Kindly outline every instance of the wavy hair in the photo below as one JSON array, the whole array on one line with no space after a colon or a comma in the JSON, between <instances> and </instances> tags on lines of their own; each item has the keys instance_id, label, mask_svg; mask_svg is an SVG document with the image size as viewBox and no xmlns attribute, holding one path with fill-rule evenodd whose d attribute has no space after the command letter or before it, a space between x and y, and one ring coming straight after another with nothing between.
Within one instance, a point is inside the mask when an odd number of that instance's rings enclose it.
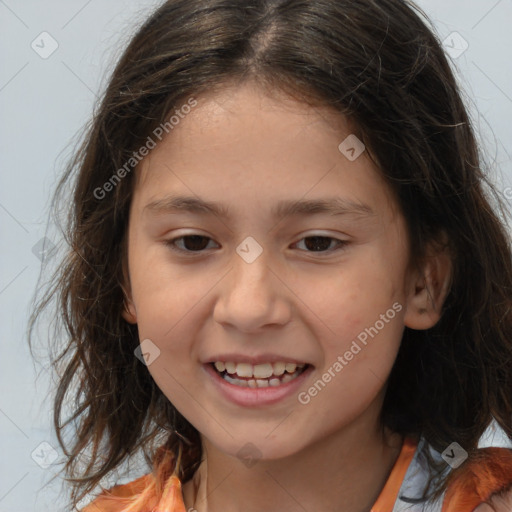
<instances>
[{"instance_id":1,"label":"wavy hair","mask_svg":"<svg viewBox=\"0 0 512 512\"><path fill-rule=\"evenodd\" d=\"M54 199L55 206L70 203L67 223L62 229L69 249L31 317L30 336L42 312L57 304L58 323L52 343L60 379L54 401L54 424L67 458L65 473L72 485L72 498L75 503L134 453L145 453L149 461L162 439L170 451L181 452L182 465L176 469L184 482L192 476L201 458L200 435L163 395L144 366L133 355L139 341L136 327L123 320L127 219L137 171L128 172L104 199L97 192L141 147L150 133L188 98L251 79L269 91L281 90L309 104L325 105L349 118L395 193L408 227L412 262L420 264L429 243L445 240L453 257L453 280L439 323L427 331L406 330L389 380L381 416L382 424L403 435L422 436L440 452L455 440L472 454L486 428L494 418L512 440L512 339L511 306L512 274L510 246L498 195L483 171L473 129L454 75L430 21L411 1L399 0L171 0L162 4L138 30L117 65L76 154L59 183ZM442 475L442 469L426 454L435 486L424 489L423 498L439 496L454 473ZM71 202L64 191L70 183L73 191ZM72 403L72 414L65 414L66 403ZM71 440L63 435L71 427Z\"/></svg>"}]
</instances>

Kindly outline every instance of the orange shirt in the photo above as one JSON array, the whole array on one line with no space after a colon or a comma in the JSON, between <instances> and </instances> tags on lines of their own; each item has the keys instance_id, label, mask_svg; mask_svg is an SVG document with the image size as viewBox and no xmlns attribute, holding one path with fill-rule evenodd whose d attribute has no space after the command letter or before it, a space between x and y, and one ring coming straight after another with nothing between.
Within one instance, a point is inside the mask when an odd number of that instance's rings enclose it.
<instances>
[{"instance_id":1,"label":"orange shirt","mask_svg":"<svg viewBox=\"0 0 512 512\"><path fill-rule=\"evenodd\" d=\"M451 483L442 500L429 509L430 512L472 512L476 506L490 499L492 494L505 490L512 490L512 450L504 448L484 448L464 466L464 470ZM151 473L124 485L117 486L109 491L105 491L81 512L160 512L186 512L180 480L174 475L167 480L161 493L156 492L155 479ZM427 475L418 458L418 444L415 440L406 438L386 483L370 512L421 512L424 505L407 499L411 492L421 493Z\"/></svg>"}]
</instances>

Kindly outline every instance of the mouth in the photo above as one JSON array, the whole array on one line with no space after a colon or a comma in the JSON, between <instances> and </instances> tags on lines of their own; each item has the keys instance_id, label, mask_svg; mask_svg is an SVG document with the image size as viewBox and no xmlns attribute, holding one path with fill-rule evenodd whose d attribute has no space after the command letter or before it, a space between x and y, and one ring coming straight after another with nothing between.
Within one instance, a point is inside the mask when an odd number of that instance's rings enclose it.
<instances>
[{"instance_id":1,"label":"mouth","mask_svg":"<svg viewBox=\"0 0 512 512\"><path fill-rule=\"evenodd\" d=\"M290 362L276 362L253 365L249 363L238 363L227 361L218 361L209 363L216 373L227 382L236 386L248 388L258 388L277 387L292 381L301 375L310 365L306 363L299 364Z\"/></svg>"}]
</instances>

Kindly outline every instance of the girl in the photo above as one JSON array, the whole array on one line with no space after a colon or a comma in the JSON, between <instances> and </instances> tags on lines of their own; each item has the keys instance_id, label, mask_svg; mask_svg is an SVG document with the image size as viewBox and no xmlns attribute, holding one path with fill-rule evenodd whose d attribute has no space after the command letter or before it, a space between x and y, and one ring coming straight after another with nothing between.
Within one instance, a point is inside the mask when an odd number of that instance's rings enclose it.
<instances>
[{"instance_id":1,"label":"girl","mask_svg":"<svg viewBox=\"0 0 512 512\"><path fill-rule=\"evenodd\" d=\"M512 272L509 242L504 225L489 203L493 191L481 169L474 134L447 59L415 5L401 0L228 0L168 0L139 30L118 64L83 145L58 190L77 174L68 229L69 252L35 317L57 296L68 342L55 362L64 365L55 403L55 426L65 452L74 506L133 454L144 452L153 470L132 482L101 493L85 511L349 511L360 512L509 510L512 487L512 452L506 448L477 449L479 439L494 418L512 440ZM75 410L66 418L63 408L71 394Z\"/></svg>"}]
</instances>

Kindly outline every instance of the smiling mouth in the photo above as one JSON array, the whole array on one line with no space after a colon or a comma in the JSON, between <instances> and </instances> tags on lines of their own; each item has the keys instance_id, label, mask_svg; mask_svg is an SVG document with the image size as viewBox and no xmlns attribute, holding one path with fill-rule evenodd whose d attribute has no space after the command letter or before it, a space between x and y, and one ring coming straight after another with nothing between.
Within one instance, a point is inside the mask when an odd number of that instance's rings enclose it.
<instances>
[{"instance_id":1,"label":"smiling mouth","mask_svg":"<svg viewBox=\"0 0 512 512\"><path fill-rule=\"evenodd\" d=\"M254 365L247 363L239 363L218 361L210 364L220 376L222 378L229 383L241 387L255 388L276 387L290 382L296 378L308 368L309 364L302 364L279 362Z\"/></svg>"}]
</instances>

